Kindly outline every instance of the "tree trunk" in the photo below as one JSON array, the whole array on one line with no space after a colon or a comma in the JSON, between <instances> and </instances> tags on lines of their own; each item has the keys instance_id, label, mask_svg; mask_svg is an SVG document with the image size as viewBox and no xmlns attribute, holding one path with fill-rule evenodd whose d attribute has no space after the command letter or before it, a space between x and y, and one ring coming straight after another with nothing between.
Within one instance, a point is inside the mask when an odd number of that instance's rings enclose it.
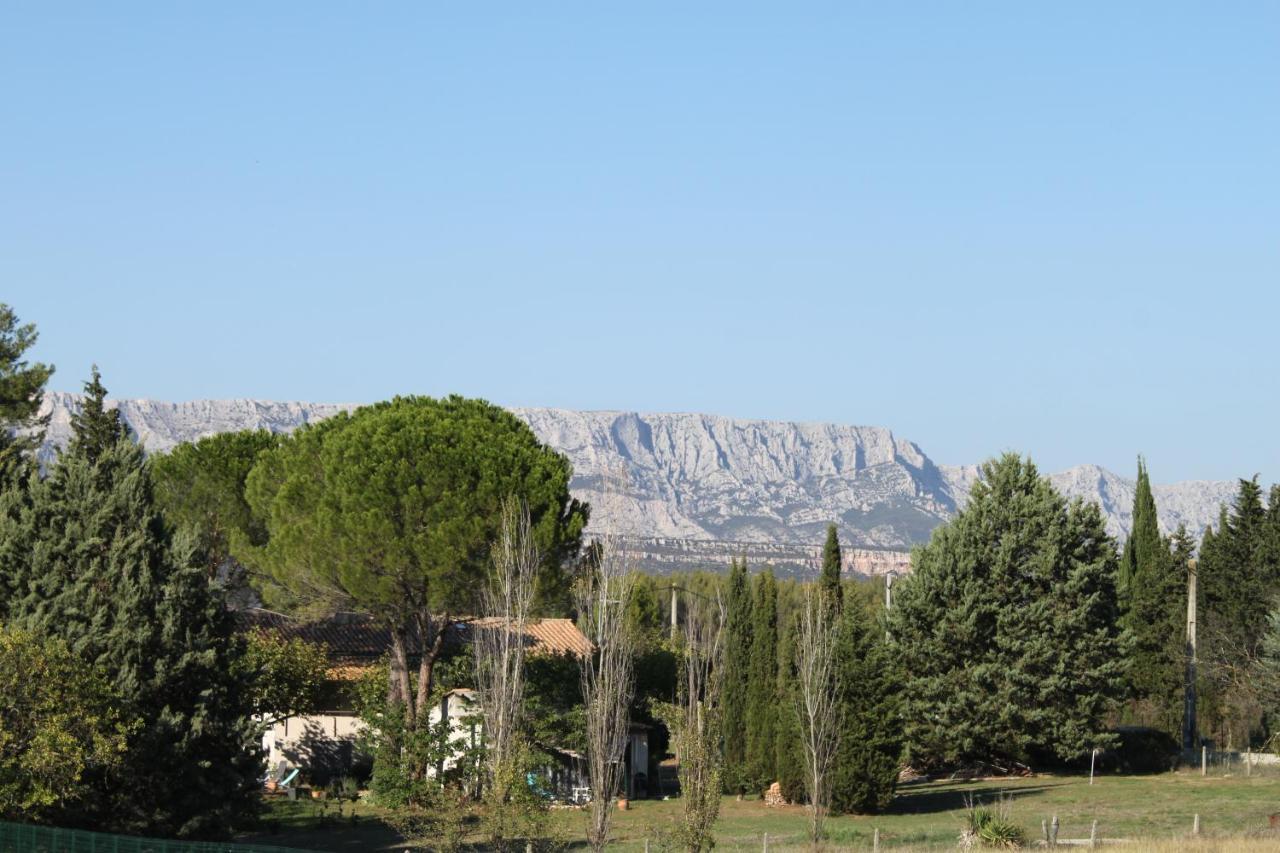
<instances>
[{"instance_id":1,"label":"tree trunk","mask_svg":"<svg viewBox=\"0 0 1280 853\"><path fill-rule=\"evenodd\" d=\"M419 720L425 720L433 686L433 672L434 664L441 653L447 630L451 620L446 612L437 624L430 614L418 615L417 622L421 653L419 664L417 690L415 704Z\"/></svg>"},{"instance_id":2,"label":"tree trunk","mask_svg":"<svg viewBox=\"0 0 1280 853\"><path fill-rule=\"evenodd\" d=\"M388 705L402 704L404 708L406 726L413 728L415 705L410 701L411 691L404 628L392 624L390 628L391 642L391 657L389 670Z\"/></svg>"}]
</instances>

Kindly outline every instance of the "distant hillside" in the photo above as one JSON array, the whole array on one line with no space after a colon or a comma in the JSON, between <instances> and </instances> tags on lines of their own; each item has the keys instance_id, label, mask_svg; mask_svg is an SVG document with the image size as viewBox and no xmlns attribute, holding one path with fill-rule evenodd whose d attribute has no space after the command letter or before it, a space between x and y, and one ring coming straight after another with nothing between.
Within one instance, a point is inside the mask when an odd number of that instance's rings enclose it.
<instances>
[{"instance_id":1,"label":"distant hillside","mask_svg":"<svg viewBox=\"0 0 1280 853\"><path fill-rule=\"evenodd\" d=\"M840 527L848 571L871 575L907 569L907 550L962 507L978 474L976 466L938 466L916 445L881 427L743 420L709 415L514 409L542 440L566 454L574 465L573 493L593 504L592 529L618 532L629 538L649 569L659 571L725 563L735 555L802 575L816 571L825 525L834 520ZM217 432L252 428L286 432L356 405L243 400L174 402L126 400L115 403L147 449L154 453ZM1216 519L1219 505L1234 495L1235 483L1196 481L1154 487L1162 525L1169 531L1182 522L1197 536ZM1055 485L1066 494L1098 502L1113 534L1123 535L1129 527L1134 483L1091 464L1050 475ZM71 414L79 408L78 395L50 392L43 408L52 416L43 453L46 457L68 438Z\"/></svg>"}]
</instances>

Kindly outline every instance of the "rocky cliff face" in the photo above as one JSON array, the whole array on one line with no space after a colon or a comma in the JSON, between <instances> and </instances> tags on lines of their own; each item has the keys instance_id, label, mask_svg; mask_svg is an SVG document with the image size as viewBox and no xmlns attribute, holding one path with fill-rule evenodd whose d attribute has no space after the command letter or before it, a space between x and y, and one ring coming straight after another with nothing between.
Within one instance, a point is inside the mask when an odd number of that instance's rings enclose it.
<instances>
[{"instance_id":1,"label":"rocky cliff face","mask_svg":"<svg viewBox=\"0 0 1280 853\"><path fill-rule=\"evenodd\" d=\"M735 555L803 575L816 570L826 525L833 520L839 525L848 570L867 575L906 570L906 551L959 509L979 474L976 466L936 466L919 447L884 428L742 420L707 415L515 409L541 439L567 455L574 465L573 492L593 506L592 529L620 533L634 543L646 566L657 571L725 563ZM125 400L115 403L148 450L156 452L221 431L255 428L286 432L355 405L268 402L247 400L174 402ZM1088 464L1051 476L1063 493L1099 502L1113 534L1122 535L1128 528L1135 483ZM1154 487L1162 524L1169 530L1184 522L1197 536L1234 492L1233 483L1192 482ZM51 420L43 451L47 459L68 437L71 414L79 408L78 395L51 392L44 403Z\"/></svg>"}]
</instances>

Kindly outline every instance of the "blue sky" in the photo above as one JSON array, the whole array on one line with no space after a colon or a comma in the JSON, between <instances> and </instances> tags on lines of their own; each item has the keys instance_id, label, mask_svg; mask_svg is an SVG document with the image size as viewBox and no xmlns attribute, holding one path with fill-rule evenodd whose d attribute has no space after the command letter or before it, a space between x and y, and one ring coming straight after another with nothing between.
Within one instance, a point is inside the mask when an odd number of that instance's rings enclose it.
<instances>
[{"instance_id":1,"label":"blue sky","mask_svg":"<svg viewBox=\"0 0 1280 853\"><path fill-rule=\"evenodd\" d=\"M58 365L53 387L75 390L95 360L117 396L371 401L399 393L463 393L513 405L711 412L735 416L888 425L942 463L970 463L1009 448L1029 453L1047 470L1091 461L1131 475L1136 454L1146 453L1156 481L1280 474L1275 330L1280 299L1280 3L741 3L719 4L411 3L7 3L0 23L0 297L42 330L37 356Z\"/></svg>"}]
</instances>

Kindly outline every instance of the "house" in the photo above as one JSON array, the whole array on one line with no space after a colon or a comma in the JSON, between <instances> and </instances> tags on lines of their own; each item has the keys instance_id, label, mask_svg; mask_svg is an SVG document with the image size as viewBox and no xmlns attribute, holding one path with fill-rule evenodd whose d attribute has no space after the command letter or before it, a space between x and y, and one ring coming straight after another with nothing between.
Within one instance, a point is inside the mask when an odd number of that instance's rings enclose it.
<instances>
[{"instance_id":1,"label":"house","mask_svg":"<svg viewBox=\"0 0 1280 853\"><path fill-rule=\"evenodd\" d=\"M329 685L322 707L314 714L286 719L269 728L262 741L271 768L285 765L305 768L314 783L357 772L368 758L359 754L358 737L361 725L352 703L352 685L382 660L390 646L390 631L364 614L340 613L320 621L304 622L262 608L238 612L241 630L270 630L284 637L322 644L329 650ZM478 693L468 689L455 689L444 693L430 712L432 725L447 717L450 721L450 739L462 746L481 744L483 736ZM570 618L533 619L525 625L529 656L548 654L584 655L592 646ZM583 799L587 794L585 760L573 751L542 744L554 762L544 773L552 795L565 800ZM625 790L630 798L643 797L649 789L648 727L633 723L624 756ZM458 620L447 628L446 645L456 649L468 645L476 628L500 623L495 619ZM447 770L457 761L448 762L439 770Z\"/></svg>"}]
</instances>

